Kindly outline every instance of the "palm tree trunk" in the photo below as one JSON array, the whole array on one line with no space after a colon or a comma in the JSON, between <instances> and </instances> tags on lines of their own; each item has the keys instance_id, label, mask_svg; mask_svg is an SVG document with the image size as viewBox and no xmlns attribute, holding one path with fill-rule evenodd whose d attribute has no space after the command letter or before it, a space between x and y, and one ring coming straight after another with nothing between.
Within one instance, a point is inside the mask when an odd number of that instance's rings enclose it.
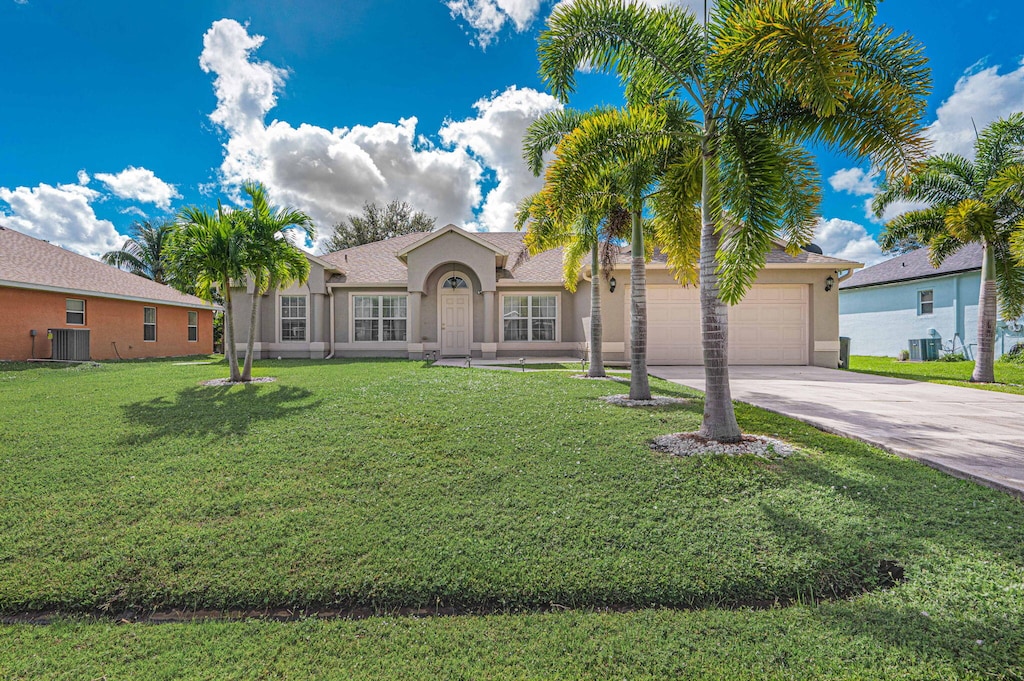
<instances>
[{"instance_id":1,"label":"palm tree trunk","mask_svg":"<svg viewBox=\"0 0 1024 681\"><path fill-rule=\"evenodd\" d=\"M699 274L699 287L701 310L701 334L706 383L705 388L705 403L702 423L699 433L703 437L720 442L738 442L742 435L737 422L731 398L728 367L728 309L719 296L719 280L716 268L716 257L721 235L715 231L715 221L709 211L710 186L709 181L709 167L713 159L706 153L703 160L701 203L702 226Z\"/></svg>"},{"instance_id":2,"label":"palm tree trunk","mask_svg":"<svg viewBox=\"0 0 1024 681\"><path fill-rule=\"evenodd\" d=\"M979 293L978 340L975 366L970 382L994 383L994 348L997 318L997 287L995 277L994 248L986 241L983 245L983 256L980 295Z\"/></svg>"},{"instance_id":3,"label":"palm tree trunk","mask_svg":"<svg viewBox=\"0 0 1024 681\"><path fill-rule=\"evenodd\" d=\"M224 326L224 334L225 356L228 362L231 382L237 382L241 380L241 376L238 367L236 351L235 352L233 306L230 284L230 280L226 279L223 283L225 309Z\"/></svg>"},{"instance_id":4,"label":"palm tree trunk","mask_svg":"<svg viewBox=\"0 0 1024 681\"><path fill-rule=\"evenodd\" d=\"M632 212L631 271L631 374L629 398L633 400L651 400L651 395L646 362L647 340L646 270L644 239L643 235L641 210L638 206Z\"/></svg>"},{"instance_id":5,"label":"palm tree trunk","mask_svg":"<svg viewBox=\"0 0 1024 681\"><path fill-rule=\"evenodd\" d=\"M242 381L247 382L251 380L251 372L253 360L254 342L256 331L258 316L258 312L261 296L258 287L254 286L252 297L252 302L250 311L249 328L244 365L241 376Z\"/></svg>"},{"instance_id":6,"label":"palm tree trunk","mask_svg":"<svg viewBox=\"0 0 1024 681\"><path fill-rule=\"evenodd\" d=\"M590 363L587 376L594 378L606 376L603 360L602 340L603 332L601 312L601 289L599 259L600 242L596 241L592 249L591 258L592 262L591 297L591 304Z\"/></svg>"}]
</instances>

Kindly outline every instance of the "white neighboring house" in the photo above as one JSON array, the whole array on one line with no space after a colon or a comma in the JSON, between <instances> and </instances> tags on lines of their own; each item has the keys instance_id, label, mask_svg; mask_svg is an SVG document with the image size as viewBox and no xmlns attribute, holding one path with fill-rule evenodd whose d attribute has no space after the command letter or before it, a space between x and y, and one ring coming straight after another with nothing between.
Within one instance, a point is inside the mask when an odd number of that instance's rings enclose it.
<instances>
[{"instance_id":1,"label":"white neighboring house","mask_svg":"<svg viewBox=\"0 0 1024 681\"><path fill-rule=\"evenodd\" d=\"M981 277L982 247L973 243L946 259L938 269L929 263L927 249L920 249L861 270L840 284L839 309L840 335L851 338L851 355L895 356L907 348L911 339L938 338L946 350L963 352L972 360L977 342L978 302ZM1015 343L1024 342L1024 325L1021 320L1009 323L999 319L994 353L999 356L1011 349Z\"/></svg>"}]
</instances>

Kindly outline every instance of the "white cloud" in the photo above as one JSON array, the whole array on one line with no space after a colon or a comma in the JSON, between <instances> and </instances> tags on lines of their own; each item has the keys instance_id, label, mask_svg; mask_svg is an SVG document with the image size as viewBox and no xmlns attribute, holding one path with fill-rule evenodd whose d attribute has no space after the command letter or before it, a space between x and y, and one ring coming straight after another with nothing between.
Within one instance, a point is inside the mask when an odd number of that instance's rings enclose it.
<instances>
[{"instance_id":1,"label":"white cloud","mask_svg":"<svg viewBox=\"0 0 1024 681\"><path fill-rule=\"evenodd\" d=\"M271 64L253 59L251 54L263 41L262 36L250 36L242 25L227 19L215 22L204 37L204 49L199 63L205 71L214 73L217 105L210 119L226 131L225 156L218 175L223 187L238 199L238 186L248 178L264 182L276 203L290 205L309 213L323 238L338 221L361 210L366 201L402 200L438 218L438 224L470 225L474 219L474 210L482 205L480 220L490 229L511 229L511 216L505 223L506 207L519 201L514 194L529 185L521 176L529 174L518 157L522 131L539 114L556 103L554 99L532 90L512 88L477 103L478 117L458 122L447 121L440 132L444 144L438 147L418 131L416 117L364 126L325 128L307 124L294 125L283 121L265 122L265 117L276 104L276 91L284 85L285 72ZM493 170L500 184L484 199L481 187L487 167Z\"/></svg>"},{"instance_id":2,"label":"white cloud","mask_svg":"<svg viewBox=\"0 0 1024 681\"><path fill-rule=\"evenodd\" d=\"M80 185L84 186L89 184L91 180L90 176L88 174L84 169L80 169L77 174L77 180Z\"/></svg>"},{"instance_id":3,"label":"white cloud","mask_svg":"<svg viewBox=\"0 0 1024 681\"><path fill-rule=\"evenodd\" d=\"M886 259L877 241L868 233L865 227L855 222L837 218L827 219L819 218L815 233L814 242L821 247L825 255L861 262L869 266Z\"/></svg>"},{"instance_id":4,"label":"white cloud","mask_svg":"<svg viewBox=\"0 0 1024 681\"><path fill-rule=\"evenodd\" d=\"M152 203L162 210L169 210L171 199L182 198L175 186L167 183L154 175L153 171L140 167L130 166L117 174L101 173L96 173L95 177L110 189L117 197L125 199L147 203ZM84 171L80 171L79 181L81 184Z\"/></svg>"},{"instance_id":5,"label":"white cloud","mask_svg":"<svg viewBox=\"0 0 1024 681\"><path fill-rule=\"evenodd\" d=\"M471 32L475 37L473 42L485 50L507 24L512 24L515 31L520 33L528 29L539 14L542 6L556 7L573 0L562 0L558 2L546 0L443 0L453 19L459 20L467 24ZM680 5L690 8L700 17L704 10L704 0L634 0L635 2L655 7L670 5Z\"/></svg>"},{"instance_id":6,"label":"white cloud","mask_svg":"<svg viewBox=\"0 0 1024 681\"><path fill-rule=\"evenodd\" d=\"M877 191L876 181L877 177L876 173L866 172L860 168L846 168L838 171L829 178L829 184L834 190L855 195L855 196L874 195Z\"/></svg>"},{"instance_id":7,"label":"white cloud","mask_svg":"<svg viewBox=\"0 0 1024 681\"><path fill-rule=\"evenodd\" d=\"M538 13L541 4L540 0L445 0L452 17L464 20L476 34L476 43L484 50L508 22L514 24L516 32L521 32L528 28Z\"/></svg>"},{"instance_id":8,"label":"white cloud","mask_svg":"<svg viewBox=\"0 0 1024 681\"><path fill-rule=\"evenodd\" d=\"M953 153L972 158L974 153L975 127L980 131L991 122L1015 112L1024 111L1024 61L1017 69L1005 74L999 74L999 66L968 70L956 83L953 94L938 107L936 121L926 128L926 135L934 142L933 153Z\"/></svg>"},{"instance_id":9,"label":"white cloud","mask_svg":"<svg viewBox=\"0 0 1024 681\"><path fill-rule=\"evenodd\" d=\"M520 199L540 189L544 179L533 176L522 159L522 140L529 125L542 115L561 108L560 102L549 95L528 88L520 89L513 86L501 93L478 101L473 105L478 113L477 117L458 122L448 121L439 133L444 143L464 146L485 166L494 170L498 184L487 196L479 216L480 225L491 231L512 230L516 208Z\"/></svg>"},{"instance_id":10,"label":"white cloud","mask_svg":"<svg viewBox=\"0 0 1024 681\"><path fill-rule=\"evenodd\" d=\"M119 248L123 240L110 221L97 218L91 203L102 196L99 192L79 184L62 184L55 186L40 183L36 188L18 187L13 190L0 186L0 200L8 204L10 210L0 216L4 225L37 238L44 239L84 255L96 257L107 251Z\"/></svg>"}]
</instances>

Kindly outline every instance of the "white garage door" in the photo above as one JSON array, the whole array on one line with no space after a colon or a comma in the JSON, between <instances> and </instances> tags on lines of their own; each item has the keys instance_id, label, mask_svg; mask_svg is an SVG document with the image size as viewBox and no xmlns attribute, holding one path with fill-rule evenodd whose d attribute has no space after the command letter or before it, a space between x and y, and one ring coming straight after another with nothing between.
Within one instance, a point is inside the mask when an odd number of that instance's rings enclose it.
<instances>
[{"instance_id":1,"label":"white garage door","mask_svg":"<svg viewBox=\"0 0 1024 681\"><path fill-rule=\"evenodd\" d=\"M807 365L808 329L808 287L803 285L760 285L752 288L742 302L729 309L729 360L731 364ZM700 338L700 317L699 294L696 288L655 286L648 289L648 363L655 364L699 365L703 362Z\"/></svg>"}]
</instances>

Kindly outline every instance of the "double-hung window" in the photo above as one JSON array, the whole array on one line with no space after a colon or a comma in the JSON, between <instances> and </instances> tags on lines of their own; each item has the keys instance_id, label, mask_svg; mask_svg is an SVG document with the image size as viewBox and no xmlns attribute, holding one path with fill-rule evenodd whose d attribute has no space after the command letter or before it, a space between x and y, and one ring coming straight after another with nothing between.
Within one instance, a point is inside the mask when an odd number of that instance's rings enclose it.
<instances>
[{"instance_id":1,"label":"double-hung window","mask_svg":"<svg viewBox=\"0 0 1024 681\"><path fill-rule=\"evenodd\" d=\"M507 342L528 341L555 341L557 320L557 295L508 295L503 297L503 339Z\"/></svg>"},{"instance_id":2,"label":"double-hung window","mask_svg":"<svg viewBox=\"0 0 1024 681\"><path fill-rule=\"evenodd\" d=\"M281 342L306 342L307 315L307 296L280 296Z\"/></svg>"},{"instance_id":3,"label":"double-hung window","mask_svg":"<svg viewBox=\"0 0 1024 681\"><path fill-rule=\"evenodd\" d=\"M923 315L932 314L934 310L934 295L933 290L920 290L918 293L918 314Z\"/></svg>"},{"instance_id":4,"label":"double-hung window","mask_svg":"<svg viewBox=\"0 0 1024 681\"><path fill-rule=\"evenodd\" d=\"M198 339L198 311L188 311L187 338L189 342L196 342Z\"/></svg>"},{"instance_id":5,"label":"double-hung window","mask_svg":"<svg viewBox=\"0 0 1024 681\"><path fill-rule=\"evenodd\" d=\"M157 311L156 307L145 306L144 309L144 341L149 342L154 342L157 338L157 330L156 326L157 322Z\"/></svg>"},{"instance_id":6,"label":"double-hung window","mask_svg":"<svg viewBox=\"0 0 1024 681\"><path fill-rule=\"evenodd\" d=\"M407 340L407 296L371 295L355 295L353 299L353 342L401 342Z\"/></svg>"},{"instance_id":7,"label":"double-hung window","mask_svg":"<svg viewBox=\"0 0 1024 681\"><path fill-rule=\"evenodd\" d=\"M81 299L66 299L66 324L71 325L85 325L85 300Z\"/></svg>"}]
</instances>

